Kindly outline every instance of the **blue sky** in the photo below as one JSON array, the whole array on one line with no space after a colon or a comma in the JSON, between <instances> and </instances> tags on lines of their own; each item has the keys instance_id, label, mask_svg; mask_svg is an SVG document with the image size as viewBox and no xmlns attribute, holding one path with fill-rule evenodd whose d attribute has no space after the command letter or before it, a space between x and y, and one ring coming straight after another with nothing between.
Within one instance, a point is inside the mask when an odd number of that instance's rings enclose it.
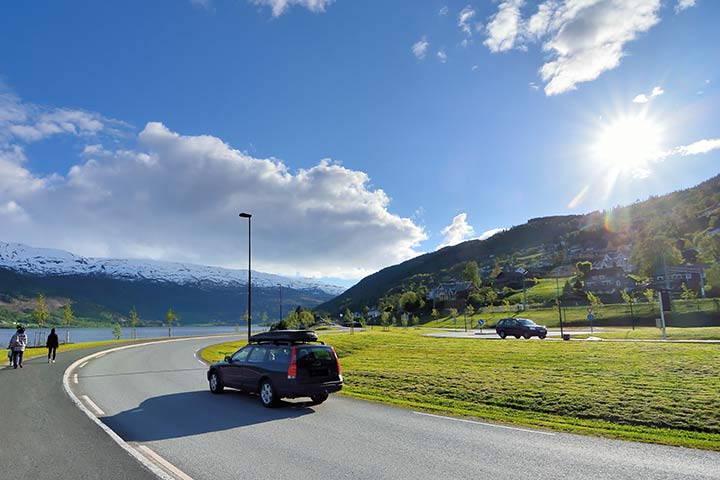
<instances>
[{"instance_id":1,"label":"blue sky","mask_svg":"<svg viewBox=\"0 0 720 480\"><path fill-rule=\"evenodd\" d=\"M272 273L342 279L346 283L413 256L538 217L603 209L693 185L718 173L720 154L720 111L719 4L709 0L589 0L421 2L298 0L170 0L147 2L2 2L0 17L0 240L64 249L91 256L145 257L236 267L244 266L244 226L232 213L243 209L254 212L254 266Z\"/></svg>"}]
</instances>

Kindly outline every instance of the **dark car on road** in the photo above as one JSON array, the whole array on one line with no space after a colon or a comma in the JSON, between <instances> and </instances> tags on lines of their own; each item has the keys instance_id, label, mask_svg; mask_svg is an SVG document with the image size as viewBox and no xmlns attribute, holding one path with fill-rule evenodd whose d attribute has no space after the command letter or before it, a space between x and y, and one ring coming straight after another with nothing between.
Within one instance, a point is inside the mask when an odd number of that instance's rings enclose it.
<instances>
[{"instance_id":1,"label":"dark car on road","mask_svg":"<svg viewBox=\"0 0 720 480\"><path fill-rule=\"evenodd\" d=\"M511 335L519 339L521 336L528 339L534 336L544 339L547 335L547 328L544 326L538 325L531 320L524 318L505 318L497 322L496 329L496 333L503 339Z\"/></svg>"},{"instance_id":2,"label":"dark car on road","mask_svg":"<svg viewBox=\"0 0 720 480\"><path fill-rule=\"evenodd\" d=\"M341 390L343 383L340 363L333 348L319 341L316 333L308 330L279 330L252 335L248 344L220 362L210 365L207 375L211 393L219 394L226 387L259 394L262 404L266 407L275 406L281 398L310 397L313 404L319 404L325 401L331 393Z\"/></svg>"}]
</instances>

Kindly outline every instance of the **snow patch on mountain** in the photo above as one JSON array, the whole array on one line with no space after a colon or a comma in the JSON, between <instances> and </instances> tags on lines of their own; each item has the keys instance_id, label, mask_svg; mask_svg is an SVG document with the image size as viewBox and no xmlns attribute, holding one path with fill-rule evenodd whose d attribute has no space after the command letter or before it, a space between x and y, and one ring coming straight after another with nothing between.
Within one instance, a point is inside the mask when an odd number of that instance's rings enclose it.
<instances>
[{"instance_id":1,"label":"snow patch on mountain","mask_svg":"<svg viewBox=\"0 0 720 480\"><path fill-rule=\"evenodd\" d=\"M182 285L195 284L215 284L221 286L234 286L247 285L247 270L239 270L190 264L148 260L91 258L79 256L62 250L30 247L26 245L0 242L0 267L23 273L39 275L100 275L132 281L145 280L174 283ZM280 285L284 288L299 290L317 290L333 295L340 295L346 289L339 286L322 283L309 278L299 278L295 279L256 271L252 271L252 283L254 287L276 287Z\"/></svg>"}]
</instances>

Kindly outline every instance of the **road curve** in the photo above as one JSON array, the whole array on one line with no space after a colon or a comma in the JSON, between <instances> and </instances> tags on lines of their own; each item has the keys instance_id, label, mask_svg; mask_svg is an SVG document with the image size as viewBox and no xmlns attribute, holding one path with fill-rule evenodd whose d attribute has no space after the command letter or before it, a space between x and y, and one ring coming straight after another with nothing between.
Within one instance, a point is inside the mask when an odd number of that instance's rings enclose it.
<instances>
[{"instance_id":1,"label":"road curve","mask_svg":"<svg viewBox=\"0 0 720 480\"><path fill-rule=\"evenodd\" d=\"M194 353L218 339L195 339L144 346L110 353L77 368L78 384L70 383L77 397L90 400L102 421L132 446L152 456L177 478L214 479L244 478L271 479L296 477L336 479L343 478L445 479L464 478L524 479L720 479L720 453L522 429L447 418L332 395L327 402L317 407L301 401L286 402L278 409L263 409L257 397L233 391L217 396L208 393L204 367Z\"/></svg>"}]
</instances>

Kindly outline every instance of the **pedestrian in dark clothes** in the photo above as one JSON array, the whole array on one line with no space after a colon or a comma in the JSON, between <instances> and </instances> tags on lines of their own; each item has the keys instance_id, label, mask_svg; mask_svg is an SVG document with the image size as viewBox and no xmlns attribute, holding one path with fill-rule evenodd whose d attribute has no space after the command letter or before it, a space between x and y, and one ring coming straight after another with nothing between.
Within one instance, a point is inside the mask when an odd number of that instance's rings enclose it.
<instances>
[{"instance_id":1,"label":"pedestrian in dark clothes","mask_svg":"<svg viewBox=\"0 0 720 480\"><path fill-rule=\"evenodd\" d=\"M46 345L48 349L48 363L55 363L56 353L57 349L59 345L59 340L54 328L52 328L50 334L48 335Z\"/></svg>"}]
</instances>

